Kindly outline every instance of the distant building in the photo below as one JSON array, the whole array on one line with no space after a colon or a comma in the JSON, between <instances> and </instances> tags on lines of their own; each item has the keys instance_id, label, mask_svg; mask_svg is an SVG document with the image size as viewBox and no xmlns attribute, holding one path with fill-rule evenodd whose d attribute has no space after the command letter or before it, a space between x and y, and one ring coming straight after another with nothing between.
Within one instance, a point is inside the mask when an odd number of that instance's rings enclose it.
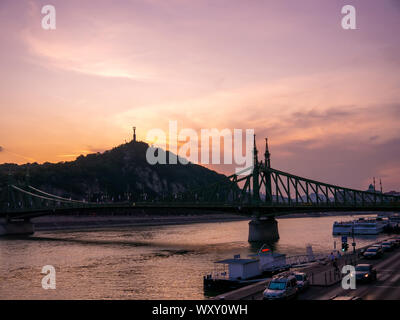
<instances>
[{"instance_id":1,"label":"distant building","mask_svg":"<svg viewBox=\"0 0 400 320\"><path fill-rule=\"evenodd\" d=\"M400 192L395 191L392 191L384 193L385 195L394 196L400 196Z\"/></svg>"},{"instance_id":2,"label":"distant building","mask_svg":"<svg viewBox=\"0 0 400 320\"><path fill-rule=\"evenodd\" d=\"M382 193L381 191L377 190L376 191L373 185L374 184L370 184L367 190L365 191L373 193L380 193L378 194Z\"/></svg>"}]
</instances>

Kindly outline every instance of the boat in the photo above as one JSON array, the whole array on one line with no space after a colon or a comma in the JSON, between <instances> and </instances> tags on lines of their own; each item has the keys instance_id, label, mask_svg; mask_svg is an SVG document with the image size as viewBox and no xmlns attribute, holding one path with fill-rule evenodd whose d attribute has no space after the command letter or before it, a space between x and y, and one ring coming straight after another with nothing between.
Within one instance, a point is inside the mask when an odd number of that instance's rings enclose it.
<instances>
[{"instance_id":1,"label":"boat","mask_svg":"<svg viewBox=\"0 0 400 320\"><path fill-rule=\"evenodd\" d=\"M385 228L388 224L388 221L381 218L376 218L370 219L360 218L356 220L340 222L335 221L333 225L333 235L375 235L383 232Z\"/></svg>"},{"instance_id":2,"label":"boat","mask_svg":"<svg viewBox=\"0 0 400 320\"><path fill-rule=\"evenodd\" d=\"M333 235L348 235L352 234L353 226L354 225L353 221L337 222L336 220L333 225Z\"/></svg>"},{"instance_id":3,"label":"boat","mask_svg":"<svg viewBox=\"0 0 400 320\"><path fill-rule=\"evenodd\" d=\"M289 270L292 268L304 266L315 262L319 262L327 259L328 254L314 254L311 245L307 246L307 251L305 255L286 256L285 254L276 253L267 248L263 245L257 254L250 255L247 259L241 259L239 254L230 259L221 260L214 263L214 271L203 277L204 290L209 295L213 295L240 288L255 282L269 279L274 275Z\"/></svg>"},{"instance_id":4,"label":"boat","mask_svg":"<svg viewBox=\"0 0 400 320\"><path fill-rule=\"evenodd\" d=\"M391 227L395 227L400 226L400 214L396 213L397 214L393 214L389 216L388 215L389 224Z\"/></svg>"},{"instance_id":5,"label":"boat","mask_svg":"<svg viewBox=\"0 0 400 320\"><path fill-rule=\"evenodd\" d=\"M217 294L242 287L254 281L261 281L263 277L263 273L260 267L260 260L252 258L248 259L241 259L239 255L235 255L233 259L228 259L216 261L214 265L214 271L203 278L204 290L208 292L212 292ZM267 278L266 274L264 278Z\"/></svg>"},{"instance_id":6,"label":"boat","mask_svg":"<svg viewBox=\"0 0 400 320\"><path fill-rule=\"evenodd\" d=\"M378 219L363 219L361 218L355 222L354 227L354 234L357 235L375 235L383 232L385 227L387 226L387 222L385 220L377 218Z\"/></svg>"}]
</instances>

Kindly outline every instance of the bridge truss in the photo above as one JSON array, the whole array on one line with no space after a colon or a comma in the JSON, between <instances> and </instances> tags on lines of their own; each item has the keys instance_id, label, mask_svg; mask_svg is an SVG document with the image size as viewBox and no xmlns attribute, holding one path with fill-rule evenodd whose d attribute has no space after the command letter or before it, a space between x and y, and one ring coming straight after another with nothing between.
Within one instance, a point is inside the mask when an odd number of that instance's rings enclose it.
<instances>
[{"instance_id":1,"label":"bridge truss","mask_svg":"<svg viewBox=\"0 0 400 320\"><path fill-rule=\"evenodd\" d=\"M271 168L267 139L264 163L258 160L258 152L256 148L254 138L253 166L245 171L250 173L243 175L232 175L221 181L208 186L180 193L170 194L161 200L149 199L145 201L135 203L127 202L89 202L70 199L51 194L36 188L26 183L22 184L10 183L0 194L0 215L7 216L21 216L21 214L39 215L59 211L70 211L75 209L124 208L139 207L170 208L198 208L236 210L255 209L271 212L278 210L289 211L364 210L400 210L400 196L387 195L380 192L363 191L334 185L298 176Z\"/></svg>"}]
</instances>

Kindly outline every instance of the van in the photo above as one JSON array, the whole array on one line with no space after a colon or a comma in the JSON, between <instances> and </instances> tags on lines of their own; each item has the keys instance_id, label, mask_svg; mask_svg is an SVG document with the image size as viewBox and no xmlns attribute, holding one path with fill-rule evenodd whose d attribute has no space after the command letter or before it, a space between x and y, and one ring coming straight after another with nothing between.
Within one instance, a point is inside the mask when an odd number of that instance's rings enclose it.
<instances>
[{"instance_id":1,"label":"van","mask_svg":"<svg viewBox=\"0 0 400 320\"><path fill-rule=\"evenodd\" d=\"M287 300L292 299L296 297L298 293L297 281L295 275L290 275L286 276L278 276L273 278L269 283L267 288L263 293L263 300Z\"/></svg>"}]
</instances>

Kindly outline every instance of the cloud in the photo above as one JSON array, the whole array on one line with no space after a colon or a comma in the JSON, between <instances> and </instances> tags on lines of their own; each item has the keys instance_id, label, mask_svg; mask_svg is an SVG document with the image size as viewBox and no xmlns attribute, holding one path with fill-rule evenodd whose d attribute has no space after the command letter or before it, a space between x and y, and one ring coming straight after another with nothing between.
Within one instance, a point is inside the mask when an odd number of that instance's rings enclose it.
<instances>
[{"instance_id":1,"label":"cloud","mask_svg":"<svg viewBox=\"0 0 400 320\"><path fill-rule=\"evenodd\" d=\"M85 151L87 151L87 153L102 153L107 150L107 148L101 147L96 147L89 145L88 145Z\"/></svg>"},{"instance_id":2,"label":"cloud","mask_svg":"<svg viewBox=\"0 0 400 320\"><path fill-rule=\"evenodd\" d=\"M262 156L264 149L264 136L269 138L272 155L272 166L277 169L305 177L346 187L350 187L363 190L367 188L373 177L382 178L385 191L392 190L400 190L400 141L399 136L400 130L396 124L399 113L399 104L389 103L390 104L352 105L335 105L318 109L312 108L290 112L278 117L268 119L261 117L265 125L261 126L257 122L255 129L257 136L259 152ZM228 174L232 173L231 167L223 171Z\"/></svg>"},{"instance_id":3,"label":"cloud","mask_svg":"<svg viewBox=\"0 0 400 320\"><path fill-rule=\"evenodd\" d=\"M78 150L74 150L75 152L76 153L64 154L60 154L56 156L60 158L65 158L73 160L74 159L82 155L86 155L96 153L102 153L107 150L107 148L103 148L95 147L88 145L86 148Z\"/></svg>"},{"instance_id":4,"label":"cloud","mask_svg":"<svg viewBox=\"0 0 400 320\"><path fill-rule=\"evenodd\" d=\"M331 136L330 138L322 142L313 139L293 141L271 147L273 167L302 176L342 186L353 187L359 189L366 189L373 176L381 178L387 188L400 190L400 139L396 138L386 140L381 142L377 139L371 141L369 137L339 137Z\"/></svg>"},{"instance_id":5,"label":"cloud","mask_svg":"<svg viewBox=\"0 0 400 320\"><path fill-rule=\"evenodd\" d=\"M392 5L398 9L400 10L400 1L396 0L391 0Z\"/></svg>"},{"instance_id":6,"label":"cloud","mask_svg":"<svg viewBox=\"0 0 400 320\"><path fill-rule=\"evenodd\" d=\"M26 31L24 40L30 49L31 53L36 57L35 61L44 67L53 68L80 73L83 74L108 78L123 78L138 81L147 81L152 77L144 72L137 72L131 71L132 67L122 58L115 52L108 52L104 53L104 50L99 43L88 45L83 51L81 46L71 40L62 39L49 43L33 35ZM88 52L83 55L82 52ZM137 70L142 68L137 67Z\"/></svg>"},{"instance_id":7,"label":"cloud","mask_svg":"<svg viewBox=\"0 0 400 320\"><path fill-rule=\"evenodd\" d=\"M369 139L380 142L397 137L400 132L396 123L398 117L399 109L397 104L373 104L364 106L353 105L345 106L335 106L329 107L324 110L311 109L291 112L278 118L270 119L269 123L260 128L256 128L258 133L263 137L269 137L277 144L284 144L299 141L312 141L319 142L323 144L329 143L329 140L342 138L350 141Z\"/></svg>"}]
</instances>

